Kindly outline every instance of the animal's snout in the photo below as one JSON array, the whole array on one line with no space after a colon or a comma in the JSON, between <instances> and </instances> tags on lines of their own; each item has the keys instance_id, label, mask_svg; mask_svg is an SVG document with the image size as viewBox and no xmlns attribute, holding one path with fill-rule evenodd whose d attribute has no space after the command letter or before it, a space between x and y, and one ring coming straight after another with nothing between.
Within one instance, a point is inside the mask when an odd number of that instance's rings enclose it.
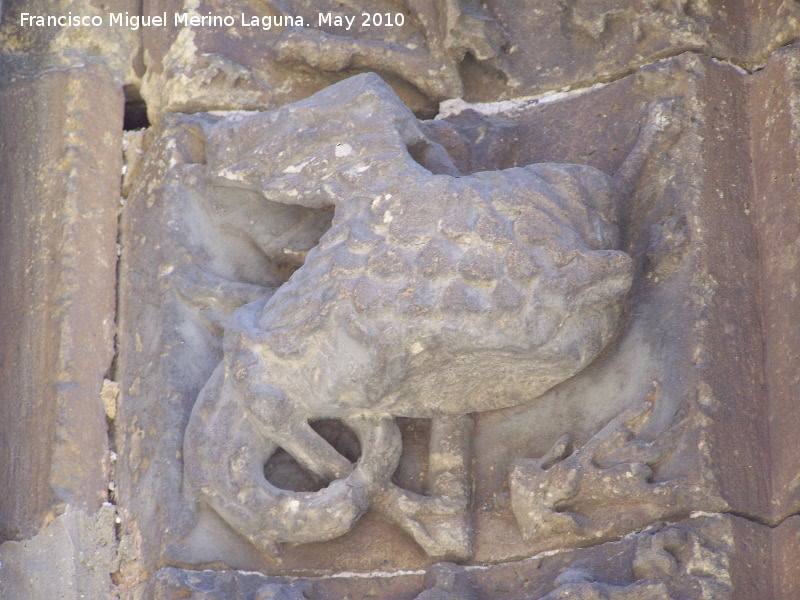
<instances>
[{"instance_id":1,"label":"animal's snout","mask_svg":"<svg viewBox=\"0 0 800 600\"><path fill-rule=\"evenodd\" d=\"M616 250L599 250L586 252L577 260L572 263L569 268L570 285L572 289L570 295L574 304L584 306L604 303L619 298L628 292L633 282L633 263L631 258L627 253Z\"/></svg>"}]
</instances>

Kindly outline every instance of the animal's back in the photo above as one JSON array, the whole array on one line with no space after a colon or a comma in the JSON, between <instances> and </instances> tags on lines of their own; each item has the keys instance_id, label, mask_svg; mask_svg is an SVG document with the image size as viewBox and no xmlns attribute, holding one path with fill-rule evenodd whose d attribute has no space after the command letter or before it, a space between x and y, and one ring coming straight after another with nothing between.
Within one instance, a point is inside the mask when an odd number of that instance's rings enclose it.
<instances>
[{"instance_id":1,"label":"animal's back","mask_svg":"<svg viewBox=\"0 0 800 600\"><path fill-rule=\"evenodd\" d=\"M543 164L459 178L430 175L412 188L376 197L353 198L337 206L333 225L308 256L305 263L266 305L259 322L265 351L275 354L277 384L289 388L301 386L303 401L321 410L353 412L367 409L422 417L416 398L424 393L427 412L470 412L516 404L536 396L580 370L606 345L616 328L622 298L631 284L631 264L628 255L614 250L619 242L615 221L613 191L609 177L591 167Z\"/></svg>"}]
</instances>

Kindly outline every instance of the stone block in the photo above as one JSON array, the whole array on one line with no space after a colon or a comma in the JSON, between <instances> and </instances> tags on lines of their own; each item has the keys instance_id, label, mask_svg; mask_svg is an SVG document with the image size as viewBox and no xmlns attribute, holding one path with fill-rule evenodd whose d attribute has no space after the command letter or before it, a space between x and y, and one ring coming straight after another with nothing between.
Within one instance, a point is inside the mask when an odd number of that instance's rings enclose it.
<instances>
[{"instance_id":1,"label":"stone block","mask_svg":"<svg viewBox=\"0 0 800 600\"><path fill-rule=\"evenodd\" d=\"M629 0L622 2L587 0L570 0L564 3L540 2L522 4L508 0L497 0L489 5L513 42L508 52L509 92L511 97L589 86L605 80L615 80L643 65L686 52L693 52L723 60L751 69L761 65L774 50L794 39L800 31L800 12L796 5L778 0L763 2L742 1L721 5L706 0L657 4L649 1ZM486 78L476 73L466 78L467 98L489 101L497 99L497 85L487 85Z\"/></svg>"},{"instance_id":2,"label":"stone block","mask_svg":"<svg viewBox=\"0 0 800 600\"><path fill-rule=\"evenodd\" d=\"M493 71L501 67L502 46L506 40L501 27L494 21L490 11L473 0L446 0L439 2L358 1L344 7L335 2L302 0L276 3L257 9L251 3L208 0L199 3L173 0L166 2L145 1L143 14L179 13L195 19L231 17L231 26L175 26L144 31L143 46L147 69L141 89L153 124L170 112L195 112L199 110L273 108L303 98L354 73L373 71L383 74L412 109L434 116L437 100L462 95L463 87L460 66L468 52L478 64L490 64ZM392 20L392 25L364 25L364 13ZM322 22L319 15L330 15L330 21Z\"/></svg>"},{"instance_id":3,"label":"stone block","mask_svg":"<svg viewBox=\"0 0 800 600\"><path fill-rule=\"evenodd\" d=\"M779 600L787 600L798 597L800 593L800 516L796 515L787 519L772 530L771 541L772 540L770 570L764 569L763 565L752 564L755 573L764 578L771 576L774 582L773 597Z\"/></svg>"},{"instance_id":4,"label":"stone block","mask_svg":"<svg viewBox=\"0 0 800 600\"><path fill-rule=\"evenodd\" d=\"M746 79L739 70L701 57L686 55L647 67L615 83L549 103L520 103L498 117L482 115L493 107L476 105L441 121L413 125L431 140L413 156L431 169L477 170L491 148L509 148L492 162L503 168L545 162L588 164L610 174L624 170L625 157L638 152L653 113L660 127L673 126L675 141L644 154L640 170L620 210L621 247L633 258L635 276L623 328L594 364L529 404L476 414L472 448L474 557L465 564L510 563L541 553L612 542L661 520L680 520L695 512L764 515L769 512L769 433L763 411L763 361L757 284L756 224L746 205L753 183L748 169L737 168L748 159ZM219 565L277 575L298 574L311 567L329 575L344 570L420 570L435 561L377 512L367 512L349 533L327 542L284 546L280 559L259 551L229 530L215 510L195 505L179 464L186 447L202 452L217 441L183 447L182 438L192 405L222 356L220 337L235 309L259 296L268 297L296 269L329 226L331 216L309 182L295 176L293 206L280 204L291 190L267 185L275 164L256 168L265 139L257 124L270 116L215 114L171 117L163 121L141 165L123 219L119 425L122 531L136 558L122 568L131 587L148 576L158 564ZM398 473L408 490L425 491L427 437L434 436L432 424L411 419L403 424L403 452ZM693 584L682 582L619 591L620 597L655 597ZM586 584L575 573L564 577L565 593ZM723 597L736 597L735 586L722 575ZM302 119L303 109L288 107L282 119ZM453 154L452 164L438 155L436 141ZM603 586L630 587L632 581L603 580ZM343 277L355 267L339 260L335 265ZM275 137L287 126L282 120L270 129ZM214 179L208 170L230 164ZM292 177L305 163L283 169ZM381 181L361 178L362 189ZM313 486L298 473L292 481ZM362 231L358 243L370 247Z\"/></svg>"},{"instance_id":5,"label":"stone block","mask_svg":"<svg viewBox=\"0 0 800 600\"><path fill-rule=\"evenodd\" d=\"M0 318L11 341L0 352L0 481L14 492L0 497L0 565L2 597L243 598L610 598L795 598L800 592L797 562L800 481L796 299L798 221L797 45L774 51L800 33L800 9L795 2L668 2L411 0L270 2L144 1L143 14L167 13L170 26L140 31L21 30L19 12L139 12L130 2L33 2L3 6L0 123ZM122 83L140 83L155 128L125 136L125 171L121 174ZM316 22L318 13L356 17L363 11L404 15L404 27L352 27ZM174 25L173 13L201 20L197 26ZM202 19L228 15L234 26L202 24ZM116 359L113 346L117 292L120 335ZM266 112L205 112L212 109L270 109ZM117 237L119 194L127 198ZM110 466L109 437L120 459ZM542 309L519 318L527 302Z\"/></svg>"},{"instance_id":6,"label":"stone block","mask_svg":"<svg viewBox=\"0 0 800 600\"><path fill-rule=\"evenodd\" d=\"M129 27L109 25L109 15L113 13L137 15L139 11L137 0L26 0L22 2L6 3L0 28L0 46L4 68L3 78L15 75L34 74L47 69L81 68L87 64L93 63L105 68L117 83L138 85L143 69L140 57L141 31ZM73 16L102 18L103 26L34 26L28 21L21 23L21 13L45 17L64 17Z\"/></svg>"},{"instance_id":7,"label":"stone block","mask_svg":"<svg viewBox=\"0 0 800 600\"><path fill-rule=\"evenodd\" d=\"M632 407L652 394L656 406L642 424L637 416L621 430L626 444L663 442L672 450L644 462L656 469L644 476L652 493L659 486L679 477L704 499L679 501L672 506L692 510L735 510L763 516L769 505L768 435L759 380L763 375L755 273L754 224L744 209L751 184L747 171L733 167L748 156L743 76L734 69L689 56L643 69L634 76L588 94L518 111L517 117L521 161L586 161L612 173L629 150L637 120L620 116L646 104L646 93L683 96L691 116L677 145L648 164L631 201L624 210L628 220L623 224L624 248L635 260L637 276L631 296L631 317L617 344L594 366L531 406L476 418L476 455L487 456L497 452L493 440L502 435L506 447L517 445L517 456L541 457L544 471L535 472L532 462L524 472L534 478L520 490L543 483L554 491L577 466L586 478L550 500L554 522L543 529L556 537L548 543L542 534L529 536L532 545L515 546L509 527L492 515L492 507L505 502L503 472L476 463L476 478L484 483L476 492L476 504L487 509L475 519L479 554L482 540L491 540L509 556L520 556L565 546L570 535L580 535L580 520L596 509L595 526L614 515L617 507L636 496L633 488L610 486L607 506L594 493L589 474L598 459L581 458L581 446L591 440L604 446L607 456L613 435L587 425L592 418L609 425L624 396ZM567 414L577 426L565 444L548 428ZM574 522L562 521L571 502L589 512L576 511ZM644 500L632 513L649 510ZM741 303L730 301L745 294L751 299ZM635 469L627 475L629 483L636 481ZM597 474L612 475L601 468Z\"/></svg>"},{"instance_id":8,"label":"stone block","mask_svg":"<svg viewBox=\"0 0 800 600\"><path fill-rule=\"evenodd\" d=\"M0 347L0 437L4 459L0 464L0 480L7 491L0 499L0 538L19 539L34 536L69 505L94 513L108 497L108 430L100 392L114 355L116 248L123 101L121 91L104 69L92 67L52 72L30 79L20 79L2 88L0 107L0 266L4 283L0 290L0 320L10 341Z\"/></svg>"},{"instance_id":9,"label":"stone block","mask_svg":"<svg viewBox=\"0 0 800 600\"><path fill-rule=\"evenodd\" d=\"M759 303L763 314L764 346L767 379L763 383L767 400L763 410L769 419L772 484L770 509L764 516L776 523L800 511L800 416L795 400L800 392L800 371L797 363L800 350L800 331L797 326L797 309L798 245L800 241L800 216L796 202L800 173L800 147L797 136L798 116L796 108L800 93L795 73L800 64L800 49L795 45L782 50L774 55L764 70L752 76L750 92L751 128L754 192L746 207L758 224L759 236L757 240L761 270Z\"/></svg>"},{"instance_id":10,"label":"stone block","mask_svg":"<svg viewBox=\"0 0 800 600\"><path fill-rule=\"evenodd\" d=\"M154 28L142 33L146 70L142 90L153 124L168 112L195 112L199 110L273 108L305 97L356 72L375 71L383 76L417 115L433 116L437 101L462 97L470 101L493 101L592 85L621 78L641 66L686 52L696 52L754 70L775 50L800 34L800 10L793 2L741 0L723 7L705 0L656 4L648 0L607 1L573 0L563 3L498 0L481 5L471 0L415 2L352 2L344 8L332 2L290 0L258 12L245 2L233 4L210 0L197 3L173 1L144 3L144 14L181 13L198 19L230 16L232 25ZM403 16L402 26L364 26L364 13ZM352 27L322 23L319 15L354 19Z\"/></svg>"},{"instance_id":11,"label":"stone block","mask_svg":"<svg viewBox=\"0 0 800 600\"><path fill-rule=\"evenodd\" d=\"M769 528L737 517L698 514L679 522L657 524L622 539L577 549L565 549L498 564L467 566L439 563L430 566L427 571L404 571L373 573L367 576L344 572L329 576L303 576L291 579L220 570L195 571L172 568L159 569L143 589L146 597L173 598L195 594L212 599L237 598L252 600L271 598L326 600L346 596L358 600L377 597L414 600L487 598L513 600L541 599L676 600L777 598L790 596L771 596L772 582L763 565L770 565Z\"/></svg>"},{"instance_id":12,"label":"stone block","mask_svg":"<svg viewBox=\"0 0 800 600\"><path fill-rule=\"evenodd\" d=\"M113 598L113 586L111 576L117 565L117 551L115 531L115 509L107 503L97 513L90 515L81 510L69 510L55 518L44 530L31 538L21 542L8 541L0 545L0 596L5 600L35 600L48 598L70 600L78 598Z\"/></svg>"}]
</instances>

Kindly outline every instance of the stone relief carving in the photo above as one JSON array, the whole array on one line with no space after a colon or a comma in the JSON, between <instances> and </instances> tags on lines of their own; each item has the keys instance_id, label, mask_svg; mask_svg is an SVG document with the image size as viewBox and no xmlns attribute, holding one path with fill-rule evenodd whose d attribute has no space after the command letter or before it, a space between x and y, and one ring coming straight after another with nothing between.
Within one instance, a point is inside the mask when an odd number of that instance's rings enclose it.
<instances>
[{"instance_id":1,"label":"stone relief carving","mask_svg":"<svg viewBox=\"0 0 800 600\"><path fill-rule=\"evenodd\" d=\"M709 598L727 598L731 591L731 579L728 571L733 543L731 523L723 516L697 516L683 522L643 532L636 535L630 566L634 581L624 584L607 582L608 577L579 562L561 572L552 583L553 590L543 596L541 600L575 599L580 600L606 599L611 600L649 600Z\"/></svg>"},{"instance_id":2,"label":"stone relief carving","mask_svg":"<svg viewBox=\"0 0 800 600\"><path fill-rule=\"evenodd\" d=\"M197 500L208 506L255 546L275 555L281 543L326 541L345 534L369 507L407 532L433 558L464 561L474 552L470 514L470 414L527 403L590 364L614 336L633 274L630 257L618 250L617 203L626 193L651 145L669 122L670 102L654 106L640 140L615 177L582 165L544 164L462 176L445 151L427 137L414 116L378 77L364 74L331 87L302 102L252 117L269 128L267 139L210 139L216 163L207 165L217 184L249 190L271 202L314 209L334 208L332 224L290 279L272 294L249 302L219 322L224 329L224 357L197 399L184 438L185 481ZM395 417L431 418L426 495L403 489L391 481L403 448ZM264 477L264 465L281 448L327 485L318 491L300 492L278 488ZM319 419L338 420L354 432L362 452L355 464L337 451L309 425ZM520 470L511 480L516 513L528 535L534 532L520 508L525 484ZM575 521L569 516L546 509L544 519ZM564 452L551 452L550 464L563 458Z\"/></svg>"},{"instance_id":3,"label":"stone relief carving","mask_svg":"<svg viewBox=\"0 0 800 600\"><path fill-rule=\"evenodd\" d=\"M358 39L344 35L331 33L312 27L291 27L284 30L277 44L278 60L287 63L302 63L319 70L336 72L354 68L395 74L411 83L428 96L435 99L459 97L464 93L459 66L467 54L501 71L507 72L501 49L508 41L503 29L484 7L474 0L404 0L380 5L373 3L363 4L363 11L381 16L403 15L403 24L416 25L419 32L409 40L384 39L393 30L383 27L383 39ZM291 16L295 13L290 2L273 2L274 9ZM365 20L358 16L359 24Z\"/></svg>"},{"instance_id":4,"label":"stone relief carving","mask_svg":"<svg viewBox=\"0 0 800 600\"><path fill-rule=\"evenodd\" d=\"M349 0L343 3L330 0L273 0L257 2L246 0L207 0L200 5L195 0L180 0L180 11L199 18L211 13L231 15L238 19L254 19L270 27L176 28L153 42L141 92L147 103L151 123L172 112L194 112L235 106L250 109L272 108L296 101L334 82L359 72L376 72L388 78L412 109L434 115L437 101L464 96L464 81L478 73L501 85L519 85L511 70L508 55L510 44L503 26L490 10L476 0ZM319 15L331 18L321 22Z\"/></svg>"},{"instance_id":5,"label":"stone relief carving","mask_svg":"<svg viewBox=\"0 0 800 600\"><path fill-rule=\"evenodd\" d=\"M675 0L667 3L657 0L642 0L625 7L613 2L586 2L582 0L570 0L565 3L567 19L571 26L597 43L605 44L610 32L615 26L621 29L630 28L630 35L633 41L638 44L648 35L654 35L654 32L673 31L680 32L681 41L688 44L702 45L708 38L708 31L711 23L720 17L720 12L705 0Z\"/></svg>"},{"instance_id":6,"label":"stone relief carving","mask_svg":"<svg viewBox=\"0 0 800 600\"><path fill-rule=\"evenodd\" d=\"M688 506L694 510L723 511L729 508L716 489L713 481L703 481L699 473L672 478L660 474L670 470L662 468L684 448L702 445L707 418L694 403L684 400L672 424L656 436L644 434L662 390L655 381L643 408L624 411L578 449L571 450L569 436L563 436L546 455L538 459L520 459L510 474L509 481L513 511L525 538L565 535L578 539L599 541L609 539L661 519L677 519L685 515Z\"/></svg>"}]
</instances>

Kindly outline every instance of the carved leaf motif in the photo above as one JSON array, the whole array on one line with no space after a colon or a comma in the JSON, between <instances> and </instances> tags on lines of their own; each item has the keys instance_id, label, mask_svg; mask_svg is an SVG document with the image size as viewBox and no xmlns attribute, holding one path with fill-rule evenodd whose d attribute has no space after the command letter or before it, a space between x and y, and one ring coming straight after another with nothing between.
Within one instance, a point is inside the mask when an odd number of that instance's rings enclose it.
<instances>
[{"instance_id":1,"label":"carved leaf motif","mask_svg":"<svg viewBox=\"0 0 800 600\"><path fill-rule=\"evenodd\" d=\"M730 556L732 550L730 517L715 515L686 520L659 530L637 533L632 565L633 581L626 583L605 581L609 573L582 567L577 563L560 573L553 582L553 589L540 600L699 600L709 598L729 598L731 593Z\"/></svg>"},{"instance_id":2,"label":"carved leaf motif","mask_svg":"<svg viewBox=\"0 0 800 600\"><path fill-rule=\"evenodd\" d=\"M611 1L589 2L585 0L570 0L567 4L568 21L574 28L583 33L596 42L604 44L611 39L611 33L615 25L620 25L617 31L629 29L632 40L640 44L649 35L656 37L670 33L683 43L702 45L707 38L710 22L721 14L705 0L642 0L624 5Z\"/></svg>"},{"instance_id":3,"label":"carved leaf motif","mask_svg":"<svg viewBox=\"0 0 800 600\"><path fill-rule=\"evenodd\" d=\"M660 480L657 475L660 467L678 453L679 449L693 443L696 436L702 436L704 417L694 404L686 402L673 423L661 435L654 437L644 434L652 418L661 390L658 383L654 381L654 389L641 409L624 411L580 448L570 454L568 437L562 437L545 456L537 459L520 459L509 475L512 509L525 539L567 538L599 541L621 535L659 519L680 517L693 510L724 510L726 505L712 486L689 477Z\"/></svg>"}]
</instances>

